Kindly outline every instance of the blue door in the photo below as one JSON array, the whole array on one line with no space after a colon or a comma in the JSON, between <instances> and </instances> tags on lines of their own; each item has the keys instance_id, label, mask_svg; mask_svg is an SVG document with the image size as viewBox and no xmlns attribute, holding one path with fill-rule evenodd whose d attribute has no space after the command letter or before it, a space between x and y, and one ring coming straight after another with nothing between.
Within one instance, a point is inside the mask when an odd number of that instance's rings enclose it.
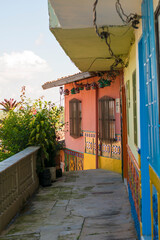
<instances>
[{"instance_id":1,"label":"blue door","mask_svg":"<svg viewBox=\"0 0 160 240\"><path fill-rule=\"evenodd\" d=\"M149 174L149 164L155 169L157 173L160 173L159 163L158 160L160 156L159 151L159 121L158 98L158 88L157 79L156 60L155 41L154 18L153 4L153 0L143 0L142 5L142 23L143 33L142 38L139 43L139 62L140 84L140 122L141 144L141 172L142 194L142 227L143 235L151 235L151 223L150 202L150 197Z\"/></svg>"}]
</instances>

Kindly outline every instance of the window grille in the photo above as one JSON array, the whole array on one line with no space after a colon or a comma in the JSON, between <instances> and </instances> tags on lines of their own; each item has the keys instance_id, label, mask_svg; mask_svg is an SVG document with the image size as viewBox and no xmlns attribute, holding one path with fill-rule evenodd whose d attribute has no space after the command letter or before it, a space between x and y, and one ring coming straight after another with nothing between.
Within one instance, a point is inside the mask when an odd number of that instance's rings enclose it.
<instances>
[{"instance_id":1,"label":"window grille","mask_svg":"<svg viewBox=\"0 0 160 240\"><path fill-rule=\"evenodd\" d=\"M70 126L70 135L75 138L76 138L80 137L81 131L81 101L77 99L72 99L69 103L69 110Z\"/></svg>"},{"instance_id":2,"label":"window grille","mask_svg":"<svg viewBox=\"0 0 160 240\"><path fill-rule=\"evenodd\" d=\"M136 83L136 70L135 70L132 75L132 79L133 93L133 115L134 131L134 142L137 147L138 142L137 139L137 103L136 88L137 90Z\"/></svg>"},{"instance_id":3,"label":"window grille","mask_svg":"<svg viewBox=\"0 0 160 240\"><path fill-rule=\"evenodd\" d=\"M106 96L100 99L99 100L99 139L104 142L107 142L112 143L114 140L115 142L115 100L112 98Z\"/></svg>"}]
</instances>

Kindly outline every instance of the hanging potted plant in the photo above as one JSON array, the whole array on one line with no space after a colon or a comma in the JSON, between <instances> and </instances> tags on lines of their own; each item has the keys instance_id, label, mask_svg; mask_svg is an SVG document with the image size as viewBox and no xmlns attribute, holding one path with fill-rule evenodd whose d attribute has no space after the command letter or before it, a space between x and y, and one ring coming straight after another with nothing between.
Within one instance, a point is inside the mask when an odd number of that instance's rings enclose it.
<instances>
[{"instance_id":1,"label":"hanging potted plant","mask_svg":"<svg viewBox=\"0 0 160 240\"><path fill-rule=\"evenodd\" d=\"M79 85L79 90L84 90L84 86L81 82Z\"/></svg>"},{"instance_id":2,"label":"hanging potted plant","mask_svg":"<svg viewBox=\"0 0 160 240\"><path fill-rule=\"evenodd\" d=\"M72 88L71 90L71 94L76 94L75 88Z\"/></svg>"},{"instance_id":3,"label":"hanging potted plant","mask_svg":"<svg viewBox=\"0 0 160 240\"><path fill-rule=\"evenodd\" d=\"M96 89L97 87L97 85L94 81L91 85L92 89Z\"/></svg>"},{"instance_id":4,"label":"hanging potted plant","mask_svg":"<svg viewBox=\"0 0 160 240\"><path fill-rule=\"evenodd\" d=\"M80 91L79 87L76 87L75 90L76 93L79 93Z\"/></svg>"},{"instance_id":5,"label":"hanging potted plant","mask_svg":"<svg viewBox=\"0 0 160 240\"><path fill-rule=\"evenodd\" d=\"M106 86L110 86L112 81L110 80L105 79L107 80L104 81L105 85Z\"/></svg>"},{"instance_id":6,"label":"hanging potted plant","mask_svg":"<svg viewBox=\"0 0 160 240\"><path fill-rule=\"evenodd\" d=\"M105 86L104 79L102 77L98 82L99 89L100 88L104 88Z\"/></svg>"},{"instance_id":7,"label":"hanging potted plant","mask_svg":"<svg viewBox=\"0 0 160 240\"><path fill-rule=\"evenodd\" d=\"M67 96L65 95L69 95L69 90L67 89L64 90L64 95Z\"/></svg>"},{"instance_id":8,"label":"hanging potted plant","mask_svg":"<svg viewBox=\"0 0 160 240\"><path fill-rule=\"evenodd\" d=\"M90 90L90 86L91 87L89 83L88 82L85 86L86 91L87 90Z\"/></svg>"}]
</instances>

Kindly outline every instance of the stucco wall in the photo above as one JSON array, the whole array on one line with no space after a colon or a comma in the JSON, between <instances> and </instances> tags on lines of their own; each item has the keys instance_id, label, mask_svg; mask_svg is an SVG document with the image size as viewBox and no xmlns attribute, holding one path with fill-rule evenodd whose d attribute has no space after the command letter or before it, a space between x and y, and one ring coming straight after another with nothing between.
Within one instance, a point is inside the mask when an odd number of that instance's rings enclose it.
<instances>
[{"instance_id":1,"label":"stucco wall","mask_svg":"<svg viewBox=\"0 0 160 240\"><path fill-rule=\"evenodd\" d=\"M124 69L124 81L125 85L126 83L129 79L130 83L130 98L129 117L129 130L130 132L128 136L128 144L138 163L138 157L137 148L140 148L140 120L139 115L140 117L139 110L140 112L139 105L139 70L138 51L138 43L141 37L142 33L142 24L140 24L139 29L135 30L135 41L131 48L129 56L129 63L128 67ZM134 136L133 109L133 94L132 77L132 73L133 73L136 68L136 80L137 90L136 94L137 100L137 126L138 140L138 144L137 147L134 143Z\"/></svg>"},{"instance_id":2,"label":"stucco wall","mask_svg":"<svg viewBox=\"0 0 160 240\"><path fill-rule=\"evenodd\" d=\"M92 90L84 90L77 94L65 96L65 122L69 122L69 101L74 98L81 100L82 114L82 124L81 126L83 131L91 131L95 132L96 130L96 109L95 105L96 97L96 91L91 89ZM81 152L84 152L85 148L84 143L85 145L84 136L80 137L81 138L75 139L70 136L70 132L69 123L68 125L68 130L65 134L65 138L66 148ZM99 97L100 98L106 95L111 97L114 98L120 98L120 86L121 76L118 76L116 80L111 84L111 86L100 89L98 89L98 93ZM120 134L120 113L116 113L115 118L116 116L116 134ZM90 78L88 81L84 79L83 83L87 83L96 82L99 80L99 77L93 77L95 78ZM71 89L76 86L73 83L65 85L65 89L67 89L71 90Z\"/></svg>"}]
</instances>

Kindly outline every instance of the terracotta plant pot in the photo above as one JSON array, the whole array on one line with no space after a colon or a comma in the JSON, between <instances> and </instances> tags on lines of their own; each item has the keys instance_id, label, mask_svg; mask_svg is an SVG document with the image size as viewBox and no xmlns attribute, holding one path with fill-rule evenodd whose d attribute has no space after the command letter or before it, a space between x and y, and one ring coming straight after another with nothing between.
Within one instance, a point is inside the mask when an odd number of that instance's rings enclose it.
<instances>
[{"instance_id":1,"label":"terracotta plant pot","mask_svg":"<svg viewBox=\"0 0 160 240\"><path fill-rule=\"evenodd\" d=\"M81 82L81 84L79 84L79 90L84 90L84 86Z\"/></svg>"},{"instance_id":2,"label":"terracotta plant pot","mask_svg":"<svg viewBox=\"0 0 160 240\"><path fill-rule=\"evenodd\" d=\"M85 86L85 87L86 90L90 90L90 86L91 88L90 84L87 83Z\"/></svg>"},{"instance_id":3,"label":"terracotta plant pot","mask_svg":"<svg viewBox=\"0 0 160 240\"><path fill-rule=\"evenodd\" d=\"M65 95L69 95L69 90L67 89L64 90L64 95L67 96Z\"/></svg>"},{"instance_id":4,"label":"terracotta plant pot","mask_svg":"<svg viewBox=\"0 0 160 240\"><path fill-rule=\"evenodd\" d=\"M76 93L79 93L80 91L79 87L76 87L75 90Z\"/></svg>"}]
</instances>

